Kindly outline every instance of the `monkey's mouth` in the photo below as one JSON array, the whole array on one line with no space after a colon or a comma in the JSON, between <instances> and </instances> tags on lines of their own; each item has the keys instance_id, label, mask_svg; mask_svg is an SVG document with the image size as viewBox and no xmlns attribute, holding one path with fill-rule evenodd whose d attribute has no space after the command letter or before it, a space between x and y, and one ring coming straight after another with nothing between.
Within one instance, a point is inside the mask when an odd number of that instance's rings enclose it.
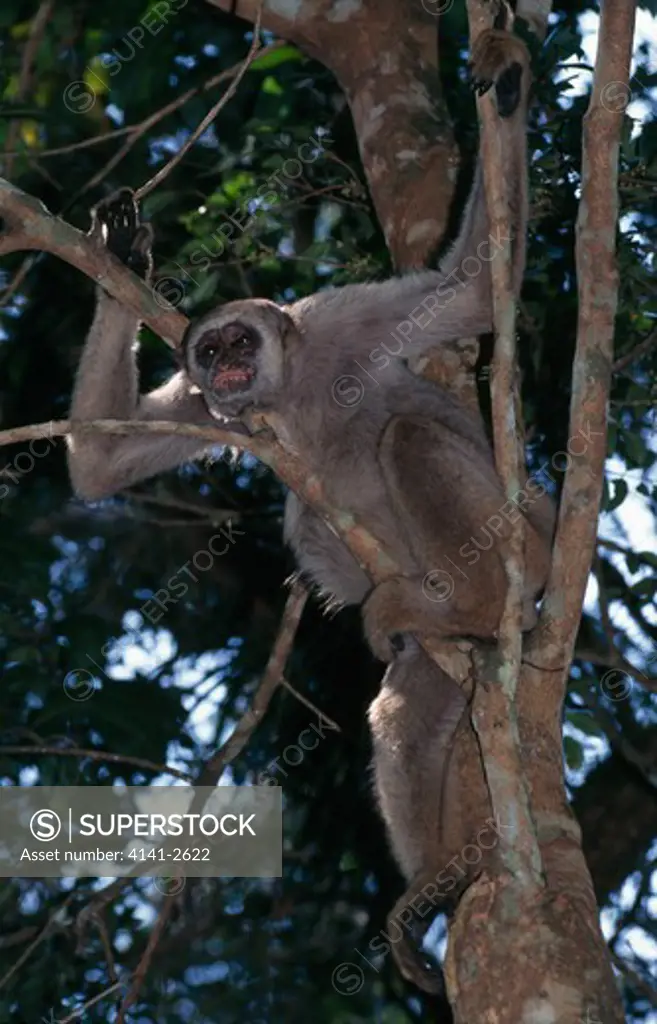
<instances>
[{"instance_id":1,"label":"monkey's mouth","mask_svg":"<svg viewBox=\"0 0 657 1024\"><path fill-rule=\"evenodd\" d=\"M213 389L218 390L231 392L244 390L248 386L255 376L255 368L249 365L239 366L223 367L219 369L213 377L212 384Z\"/></svg>"}]
</instances>

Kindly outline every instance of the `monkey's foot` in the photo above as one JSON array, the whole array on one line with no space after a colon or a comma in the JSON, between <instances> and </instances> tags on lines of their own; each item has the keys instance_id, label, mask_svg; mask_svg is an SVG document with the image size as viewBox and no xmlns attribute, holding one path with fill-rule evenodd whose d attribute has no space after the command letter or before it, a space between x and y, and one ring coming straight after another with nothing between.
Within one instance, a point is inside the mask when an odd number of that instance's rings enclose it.
<instances>
[{"instance_id":1,"label":"monkey's foot","mask_svg":"<svg viewBox=\"0 0 657 1024\"><path fill-rule=\"evenodd\" d=\"M90 234L100 239L117 258L142 278L148 280L152 266L151 250L153 239L153 234L151 226L141 222L138 204L131 189L123 188L98 204L92 211L92 223Z\"/></svg>"},{"instance_id":2,"label":"monkey's foot","mask_svg":"<svg viewBox=\"0 0 657 1024\"><path fill-rule=\"evenodd\" d=\"M409 934L403 934L397 941L390 943L394 960L403 977L428 994L444 994L445 990L444 980L440 969L432 964L429 958L423 952L420 944L428 926L422 923L421 933L415 938ZM413 884L397 902L387 917L387 931L388 937L399 929L399 916L408 909L409 894L416 895Z\"/></svg>"},{"instance_id":3,"label":"monkey's foot","mask_svg":"<svg viewBox=\"0 0 657 1024\"><path fill-rule=\"evenodd\" d=\"M417 629L418 623L412 611L416 596L412 587L409 594L410 580L402 577L396 577L384 581L374 588L364 603L362 610L364 630L369 644L376 657L387 663L391 661L404 650L405 643L403 634Z\"/></svg>"},{"instance_id":4,"label":"monkey's foot","mask_svg":"<svg viewBox=\"0 0 657 1024\"><path fill-rule=\"evenodd\" d=\"M469 65L472 86L478 95L482 95L495 85L497 108L500 116L506 118L512 115L518 107L522 91L521 86L523 71L527 74L530 64L529 53L523 41L506 30L490 29L483 32L479 35L473 48Z\"/></svg>"},{"instance_id":5,"label":"monkey's foot","mask_svg":"<svg viewBox=\"0 0 657 1024\"><path fill-rule=\"evenodd\" d=\"M402 634L412 634L420 639L424 636L442 638L462 636L474 636L481 639L493 638L499 623L499 614L489 602L483 604L479 599L473 607L466 590L459 592L457 585L450 575L442 570L435 570L422 577L392 577L375 586L362 606L363 625L367 640L376 657L387 663L404 651L408 642Z\"/></svg>"},{"instance_id":6,"label":"monkey's foot","mask_svg":"<svg viewBox=\"0 0 657 1024\"><path fill-rule=\"evenodd\" d=\"M445 987L441 974L433 968L423 954L421 949L416 948L411 938L404 935L399 941L392 946L393 957L400 972L404 977L426 993L436 995L444 993Z\"/></svg>"}]
</instances>

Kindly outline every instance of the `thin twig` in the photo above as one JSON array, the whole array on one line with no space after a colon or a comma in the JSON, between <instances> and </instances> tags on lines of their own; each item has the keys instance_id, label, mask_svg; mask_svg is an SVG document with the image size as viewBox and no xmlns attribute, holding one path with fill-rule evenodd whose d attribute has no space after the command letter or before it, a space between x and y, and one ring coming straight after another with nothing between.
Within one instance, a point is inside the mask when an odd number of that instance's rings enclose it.
<instances>
[{"instance_id":1,"label":"thin twig","mask_svg":"<svg viewBox=\"0 0 657 1024\"><path fill-rule=\"evenodd\" d=\"M23 52L15 97L17 103L26 100L31 90L35 60L54 6L54 0L42 0L35 16L32 20L28 38ZM4 173L10 178L13 168L13 149L20 131L20 121L12 120L9 125L6 139Z\"/></svg>"},{"instance_id":2,"label":"thin twig","mask_svg":"<svg viewBox=\"0 0 657 1024\"><path fill-rule=\"evenodd\" d=\"M280 680L280 684L287 690L300 702L319 716L320 720L322 720L332 729L341 732L340 726L324 712L318 708L306 697L292 686L283 675Z\"/></svg>"},{"instance_id":3,"label":"thin twig","mask_svg":"<svg viewBox=\"0 0 657 1024\"><path fill-rule=\"evenodd\" d=\"M76 892L72 892L51 912L45 925L36 937L23 952L17 960L0 979L0 989L6 986L12 978L29 958L36 949L47 937L53 929L59 922L62 914L79 894Z\"/></svg>"},{"instance_id":4,"label":"thin twig","mask_svg":"<svg viewBox=\"0 0 657 1024\"><path fill-rule=\"evenodd\" d=\"M159 774L167 773L188 782L192 781L191 774L163 764L158 764L147 759L135 756L77 747L58 747L43 745L1 745L0 750L0 756L8 756L13 755L74 757L87 758L95 761L129 765Z\"/></svg>"},{"instance_id":5,"label":"thin twig","mask_svg":"<svg viewBox=\"0 0 657 1024\"><path fill-rule=\"evenodd\" d=\"M14 932L0 935L0 950L10 948L16 945L20 945L29 940L38 932L38 926L27 926Z\"/></svg>"},{"instance_id":6,"label":"thin twig","mask_svg":"<svg viewBox=\"0 0 657 1024\"><path fill-rule=\"evenodd\" d=\"M179 108L195 96L212 88L226 79L235 78L234 82L206 117L212 121L221 108L234 93L249 65L240 62L234 66L221 72L210 79L202 86L191 89L159 110L134 127L129 137L123 145L69 202L69 206L92 188L100 184L127 154L147 131L165 117ZM174 166L196 140L202 132L197 128L171 161L136 193L137 198L143 198ZM258 57L283 46L283 41L258 50Z\"/></svg>"},{"instance_id":7,"label":"thin twig","mask_svg":"<svg viewBox=\"0 0 657 1024\"><path fill-rule=\"evenodd\" d=\"M590 699L584 696L583 700L599 724L610 743L627 763L634 767L648 785L653 789L657 790L657 766L654 761L640 753L629 741L623 733L615 717L596 699Z\"/></svg>"},{"instance_id":8,"label":"thin twig","mask_svg":"<svg viewBox=\"0 0 657 1024\"><path fill-rule=\"evenodd\" d=\"M612 367L613 374L619 374L649 352L657 343L657 330L653 330L650 334L627 353L615 360Z\"/></svg>"},{"instance_id":9,"label":"thin twig","mask_svg":"<svg viewBox=\"0 0 657 1024\"><path fill-rule=\"evenodd\" d=\"M140 200L154 189L160 182L164 180L183 158L190 148L206 130L229 100L234 96L244 76L255 59L260 47L259 34L264 0L260 0L253 30L253 36L251 45L242 66L226 91L217 103L210 110L174 156L135 192L135 199Z\"/></svg>"},{"instance_id":10,"label":"thin twig","mask_svg":"<svg viewBox=\"0 0 657 1024\"><path fill-rule=\"evenodd\" d=\"M652 692L657 693L657 677L648 676L640 669L635 666L620 653L617 648L604 653L584 648L576 648L574 654L574 660L583 661L595 666L610 669L615 669L634 679L642 686Z\"/></svg>"},{"instance_id":11,"label":"thin twig","mask_svg":"<svg viewBox=\"0 0 657 1024\"><path fill-rule=\"evenodd\" d=\"M141 433L164 434L176 434L180 436L195 437L210 444L223 445L245 445L246 435L228 431L210 424L206 426L190 423L177 423L173 421L138 421L98 420L86 422L66 420L61 420L13 428L0 432L0 447L29 440L46 438L50 439L72 433L86 434L91 433L130 435ZM254 440L249 438L249 447L253 449Z\"/></svg>"},{"instance_id":12,"label":"thin twig","mask_svg":"<svg viewBox=\"0 0 657 1024\"><path fill-rule=\"evenodd\" d=\"M136 1001L144 982L151 962L158 944L162 936L167 922L178 900L180 894L168 896L164 899L156 922L152 929L144 952L134 973L131 986L120 1007L117 1017L117 1024L125 1024L125 1017L128 1010Z\"/></svg>"},{"instance_id":13,"label":"thin twig","mask_svg":"<svg viewBox=\"0 0 657 1024\"><path fill-rule=\"evenodd\" d=\"M276 690L281 683L286 664L293 644L299 622L309 594L301 584L295 583L292 587L286 603L278 633L260 683L249 708L240 720L230 737L208 761L200 774L195 787L215 786L226 765L234 760L246 745L256 727L262 719Z\"/></svg>"},{"instance_id":14,"label":"thin twig","mask_svg":"<svg viewBox=\"0 0 657 1024\"><path fill-rule=\"evenodd\" d=\"M134 124L122 126L94 137L65 145L37 151L39 159L67 154L112 141L125 135L141 135L165 117L174 112L196 96L212 89L223 81L234 76L242 66L242 60L232 67L224 70L213 76L199 86L191 88L141 121ZM259 58L289 44L281 40L262 48L258 54ZM5 153L5 156L14 156L23 154L21 149Z\"/></svg>"},{"instance_id":15,"label":"thin twig","mask_svg":"<svg viewBox=\"0 0 657 1024\"><path fill-rule=\"evenodd\" d=\"M103 889L95 893L90 901L82 907L76 915L74 929L78 942L78 947L82 946L84 936L91 923L95 923L103 914L106 907L116 899L127 886L148 870L147 864L137 862L128 874L117 878Z\"/></svg>"},{"instance_id":16,"label":"thin twig","mask_svg":"<svg viewBox=\"0 0 657 1024\"><path fill-rule=\"evenodd\" d=\"M12 297L20 287L30 270L35 261L38 259L38 255L30 254L25 257L16 273L4 290L0 299L0 308L6 306Z\"/></svg>"},{"instance_id":17,"label":"thin twig","mask_svg":"<svg viewBox=\"0 0 657 1024\"><path fill-rule=\"evenodd\" d=\"M657 989L634 968L627 963L625 959L614 951L610 950L611 957L615 965L624 976L627 983L648 1000L652 1006L657 1006Z\"/></svg>"},{"instance_id":18,"label":"thin twig","mask_svg":"<svg viewBox=\"0 0 657 1024\"><path fill-rule=\"evenodd\" d=\"M123 981L117 980L107 988L90 999L67 1016L58 1020L57 1024L71 1024L75 1021L79 1021L84 1018L86 1011L106 997L111 995L124 985Z\"/></svg>"},{"instance_id":19,"label":"thin twig","mask_svg":"<svg viewBox=\"0 0 657 1024\"><path fill-rule=\"evenodd\" d=\"M128 489L124 492L128 498L136 502L144 504L153 504L159 507L187 512L208 521L213 525L219 524L228 521L239 522L242 514L237 510L214 508L209 505L203 505L178 499L168 495L159 495ZM193 524L193 520L186 520L187 525Z\"/></svg>"},{"instance_id":20,"label":"thin twig","mask_svg":"<svg viewBox=\"0 0 657 1024\"><path fill-rule=\"evenodd\" d=\"M94 923L98 932L102 948L105 956L110 984L113 985L119 981L112 944L109 935L106 922L102 914L97 914L94 918Z\"/></svg>"}]
</instances>

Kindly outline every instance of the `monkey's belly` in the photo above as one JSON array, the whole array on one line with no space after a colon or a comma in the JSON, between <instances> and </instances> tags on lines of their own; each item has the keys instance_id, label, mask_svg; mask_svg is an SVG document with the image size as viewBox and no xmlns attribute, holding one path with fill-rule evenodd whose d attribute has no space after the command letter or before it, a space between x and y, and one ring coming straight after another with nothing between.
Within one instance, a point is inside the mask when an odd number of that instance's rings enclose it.
<instances>
[{"instance_id":1,"label":"monkey's belly","mask_svg":"<svg viewBox=\"0 0 657 1024\"><path fill-rule=\"evenodd\" d=\"M321 519L299 500L291 491L286 500L284 523L284 536L294 552L299 569L310 576L323 593L330 595L341 604L360 604L371 587L369 580L349 551Z\"/></svg>"}]
</instances>

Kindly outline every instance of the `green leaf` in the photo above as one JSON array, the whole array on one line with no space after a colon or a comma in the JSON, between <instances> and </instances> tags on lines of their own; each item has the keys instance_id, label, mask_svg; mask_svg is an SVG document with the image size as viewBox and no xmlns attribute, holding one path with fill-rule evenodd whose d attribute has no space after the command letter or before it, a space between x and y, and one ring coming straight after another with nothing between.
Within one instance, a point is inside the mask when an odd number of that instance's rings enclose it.
<instances>
[{"instance_id":1,"label":"green leaf","mask_svg":"<svg viewBox=\"0 0 657 1024\"><path fill-rule=\"evenodd\" d=\"M285 45L272 52L263 54L252 62L249 68L249 72L267 70L277 67L284 63L292 61L302 61L306 58L303 53L295 47L290 45Z\"/></svg>"},{"instance_id":2,"label":"green leaf","mask_svg":"<svg viewBox=\"0 0 657 1024\"><path fill-rule=\"evenodd\" d=\"M646 444L642 437L637 433L629 431L624 431L622 437L623 442L628 459L637 466L644 466L646 462L646 457L648 453Z\"/></svg>"},{"instance_id":3,"label":"green leaf","mask_svg":"<svg viewBox=\"0 0 657 1024\"><path fill-rule=\"evenodd\" d=\"M339 867L340 871L350 871L355 870L358 866L358 861L351 850L347 850L342 856L340 860Z\"/></svg>"},{"instance_id":4,"label":"green leaf","mask_svg":"<svg viewBox=\"0 0 657 1024\"><path fill-rule=\"evenodd\" d=\"M277 96L281 95L285 92L273 76L267 76L264 80L262 86L262 91L267 94Z\"/></svg>"},{"instance_id":5,"label":"green leaf","mask_svg":"<svg viewBox=\"0 0 657 1024\"><path fill-rule=\"evenodd\" d=\"M599 725L592 713L587 710L579 710L567 709L566 716L569 723L581 732L591 736L600 735L601 730Z\"/></svg>"},{"instance_id":6,"label":"green leaf","mask_svg":"<svg viewBox=\"0 0 657 1024\"><path fill-rule=\"evenodd\" d=\"M104 95L110 91L110 77L108 68L105 66L100 56L97 56L92 59L83 74L83 79L85 83L92 91L96 95Z\"/></svg>"},{"instance_id":7,"label":"green leaf","mask_svg":"<svg viewBox=\"0 0 657 1024\"><path fill-rule=\"evenodd\" d=\"M582 744L569 735L564 738L564 752L567 764L573 770L581 769L584 761L584 752Z\"/></svg>"}]
</instances>

